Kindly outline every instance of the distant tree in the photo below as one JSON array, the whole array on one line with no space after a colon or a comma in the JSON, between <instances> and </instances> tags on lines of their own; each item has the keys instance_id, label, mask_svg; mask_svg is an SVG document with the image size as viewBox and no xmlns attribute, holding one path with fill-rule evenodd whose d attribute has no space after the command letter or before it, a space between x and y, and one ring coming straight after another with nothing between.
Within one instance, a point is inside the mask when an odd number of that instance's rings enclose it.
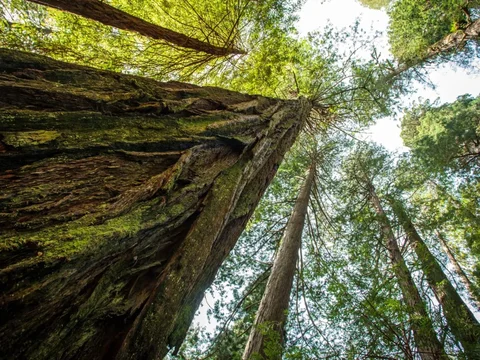
<instances>
[{"instance_id":1,"label":"distant tree","mask_svg":"<svg viewBox=\"0 0 480 360\"><path fill-rule=\"evenodd\" d=\"M403 205L399 200L389 197L388 200L396 217L405 231L409 243L413 248L418 258L421 268L427 279L429 285L434 292L443 310L445 318L452 332L456 338L462 345L464 352L468 359L474 359L480 352L480 325L473 314L464 302L450 281L444 273L441 267L419 234L410 217L407 213Z\"/></svg>"},{"instance_id":2,"label":"distant tree","mask_svg":"<svg viewBox=\"0 0 480 360\"><path fill-rule=\"evenodd\" d=\"M406 265L393 232L389 221L384 211L380 201L371 183L366 185L370 188L370 200L379 218L379 224L386 243L386 247L389 253L391 262L400 287L402 291L404 301L408 309L416 346L420 357L423 359L447 359L442 345L438 339L426 309L425 305Z\"/></svg>"},{"instance_id":3,"label":"distant tree","mask_svg":"<svg viewBox=\"0 0 480 360\"><path fill-rule=\"evenodd\" d=\"M473 301L478 309L480 309L480 294L478 288L472 283L463 269L457 260L455 256L447 242L444 236L437 230L436 234L439 241L443 249L454 269L455 273L459 276L460 280L463 284L469 296Z\"/></svg>"},{"instance_id":4,"label":"distant tree","mask_svg":"<svg viewBox=\"0 0 480 360\"><path fill-rule=\"evenodd\" d=\"M271 359L281 359L284 345L284 331L289 305L291 291L297 263L298 256L301 246L301 242L309 200L314 183L316 167L312 164L295 204L281 240L266 286L262 299L258 308L254 324L249 336L242 359L249 360L259 356Z\"/></svg>"},{"instance_id":5,"label":"distant tree","mask_svg":"<svg viewBox=\"0 0 480 360\"><path fill-rule=\"evenodd\" d=\"M402 293L403 300L407 310L415 342L419 356L423 359L447 359L443 346L438 339L432 322L430 318L425 304L414 281L401 252L397 240L392 229L392 226L373 183L373 178L378 175L380 171L385 171L386 155L379 148L372 147L365 150L361 150L354 154L351 159L352 163L350 171L352 178L356 179L363 188L366 196L377 216L377 222L380 228L381 234L388 252L392 268Z\"/></svg>"}]
</instances>

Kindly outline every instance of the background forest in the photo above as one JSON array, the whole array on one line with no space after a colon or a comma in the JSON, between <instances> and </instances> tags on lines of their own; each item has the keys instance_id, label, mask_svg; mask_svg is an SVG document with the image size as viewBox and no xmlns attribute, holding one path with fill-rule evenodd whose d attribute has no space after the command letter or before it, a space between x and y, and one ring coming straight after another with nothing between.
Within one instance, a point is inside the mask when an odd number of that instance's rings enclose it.
<instances>
[{"instance_id":1,"label":"background forest","mask_svg":"<svg viewBox=\"0 0 480 360\"><path fill-rule=\"evenodd\" d=\"M167 82L186 82L205 87L214 86L237 92L288 101L308 101L312 109L279 168L232 251L220 267L186 336L170 336L167 359L480 359L480 84L473 93L461 93L456 100L448 103L418 98L423 89L434 89L436 84L429 76L432 70L451 67L475 77L479 74L480 4L477 0L358 0L363 7L388 14L388 29L363 29L360 19L344 29L333 23L317 23L317 30L301 37L296 27L304 0L85 0L84 9L78 0L4 0L0 5L0 47L42 55L64 62ZM374 124L397 118L406 152L391 152L365 135ZM228 132L214 135L235 149L247 146L256 133L238 136ZM188 108L175 104L182 111L199 117L218 103ZM73 140L102 146L107 140L79 133ZM6 241L0 251L12 251L34 240ZM1 135L5 145L22 147L28 140ZM139 113L150 112L151 103L127 105ZM94 8L103 4L135 17L129 21L109 8ZM0 213L14 204L0 194ZM64 247L61 258L75 257L76 249ZM138 133L138 137L151 136L148 122ZM123 134L113 129L109 136L124 140ZM258 114L242 107L247 117ZM64 358L75 358L75 353L64 352ZM184 128L193 133L198 130L187 124ZM380 40L386 35L388 47Z\"/></svg>"}]
</instances>

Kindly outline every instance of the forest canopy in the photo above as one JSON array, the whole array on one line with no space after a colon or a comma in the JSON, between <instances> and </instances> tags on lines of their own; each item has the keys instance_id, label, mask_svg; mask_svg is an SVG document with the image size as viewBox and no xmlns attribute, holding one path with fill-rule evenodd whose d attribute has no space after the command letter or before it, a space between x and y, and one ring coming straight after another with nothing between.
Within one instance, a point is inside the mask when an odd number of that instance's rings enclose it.
<instances>
[{"instance_id":1,"label":"forest canopy","mask_svg":"<svg viewBox=\"0 0 480 360\"><path fill-rule=\"evenodd\" d=\"M480 350L480 88L462 91L449 101L424 95L436 89L438 74L451 68L475 81L479 75L480 3L476 0L344 0L335 11L348 18L347 7L364 9L347 27L339 27L334 21L316 24L308 34L297 31L305 10L315 0L69 0L4 0L0 5L0 298L0 357L7 359L413 359L479 359ZM380 145L366 134L381 124L391 124ZM399 132L404 148L391 151L392 134ZM383 19L388 28L364 27L377 16ZM332 1L319 1L325 10Z\"/></svg>"}]
</instances>

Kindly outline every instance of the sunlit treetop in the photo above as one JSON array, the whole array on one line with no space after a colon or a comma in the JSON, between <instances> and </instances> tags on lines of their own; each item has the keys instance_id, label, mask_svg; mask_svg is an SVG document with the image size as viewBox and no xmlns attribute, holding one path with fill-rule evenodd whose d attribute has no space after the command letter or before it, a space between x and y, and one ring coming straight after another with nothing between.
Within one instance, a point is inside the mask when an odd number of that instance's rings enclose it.
<instances>
[{"instance_id":1,"label":"sunlit treetop","mask_svg":"<svg viewBox=\"0 0 480 360\"><path fill-rule=\"evenodd\" d=\"M357 0L364 6L373 9L379 10L387 7L391 1L389 0Z\"/></svg>"},{"instance_id":2,"label":"sunlit treetop","mask_svg":"<svg viewBox=\"0 0 480 360\"><path fill-rule=\"evenodd\" d=\"M420 0L397 0L389 8L390 23L388 35L392 53L397 60L401 63L415 62L426 58L432 55L432 51L431 46L443 39L448 35L464 29L478 16L478 2L466 0L434 1Z\"/></svg>"},{"instance_id":3,"label":"sunlit treetop","mask_svg":"<svg viewBox=\"0 0 480 360\"><path fill-rule=\"evenodd\" d=\"M457 101L439 106L428 101L413 108L405 115L402 121L402 131L401 135L404 142L422 162L430 168L441 171L447 168L466 171L480 165L480 98L474 98L468 95L458 97Z\"/></svg>"}]
</instances>

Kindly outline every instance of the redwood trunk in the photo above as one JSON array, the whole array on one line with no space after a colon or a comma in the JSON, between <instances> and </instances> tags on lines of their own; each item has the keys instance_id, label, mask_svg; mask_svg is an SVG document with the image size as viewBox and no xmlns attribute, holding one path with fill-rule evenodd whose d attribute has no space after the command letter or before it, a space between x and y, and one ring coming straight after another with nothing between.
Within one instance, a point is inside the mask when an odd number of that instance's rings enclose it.
<instances>
[{"instance_id":1,"label":"redwood trunk","mask_svg":"<svg viewBox=\"0 0 480 360\"><path fill-rule=\"evenodd\" d=\"M218 268L233 246L287 150L296 137L311 106L306 100L286 101L246 95L225 90L173 82L167 83L67 64L33 54L0 49L0 260L0 358L5 359L161 359L170 347L179 347L196 309Z\"/></svg>"},{"instance_id":2,"label":"redwood trunk","mask_svg":"<svg viewBox=\"0 0 480 360\"><path fill-rule=\"evenodd\" d=\"M286 320L291 290L295 273L305 219L307 212L310 193L314 181L315 167L312 165L298 197L282 238L262 299L257 312L255 321L252 329L242 359L248 360L257 355L271 359L280 359L284 340L283 331ZM266 353L266 348L270 348L271 354Z\"/></svg>"},{"instance_id":3,"label":"redwood trunk","mask_svg":"<svg viewBox=\"0 0 480 360\"><path fill-rule=\"evenodd\" d=\"M453 334L462 345L467 358L474 359L480 352L480 325L468 307L463 301L451 283L445 275L442 269L416 230L408 215L400 202L391 199L392 208L413 247L421 265L422 270L425 275L429 285L434 292L442 308L446 320Z\"/></svg>"},{"instance_id":4,"label":"redwood trunk","mask_svg":"<svg viewBox=\"0 0 480 360\"><path fill-rule=\"evenodd\" d=\"M27 0L29 1L54 8L100 22L100 23L124 30L136 32L142 35L158 40L162 40L178 46L217 56L224 56L234 54L244 54L244 51L230 47L226 43L226 47L215 46L207 42L204 42L169 29L148 22L111 6L104 2L96 0Z\"/></svg>"},{"instance_id":5,"label":"redwood trunk","mask_svg":"<svg viewBox=\"0 0 480 360\"><path fill-rule=\"evenodd\" d=\"M448 359L441 344L438 339L432 323L429 317L424 303L406 265L391 227L388 219L373 186L369 183L370 191L370 200L378 216L381 226L382 233L386 241L386 245L396 278L397 278L408 313L415 342L420 357L424 360L429 360Z\"/></svg>"}]
</instances>

